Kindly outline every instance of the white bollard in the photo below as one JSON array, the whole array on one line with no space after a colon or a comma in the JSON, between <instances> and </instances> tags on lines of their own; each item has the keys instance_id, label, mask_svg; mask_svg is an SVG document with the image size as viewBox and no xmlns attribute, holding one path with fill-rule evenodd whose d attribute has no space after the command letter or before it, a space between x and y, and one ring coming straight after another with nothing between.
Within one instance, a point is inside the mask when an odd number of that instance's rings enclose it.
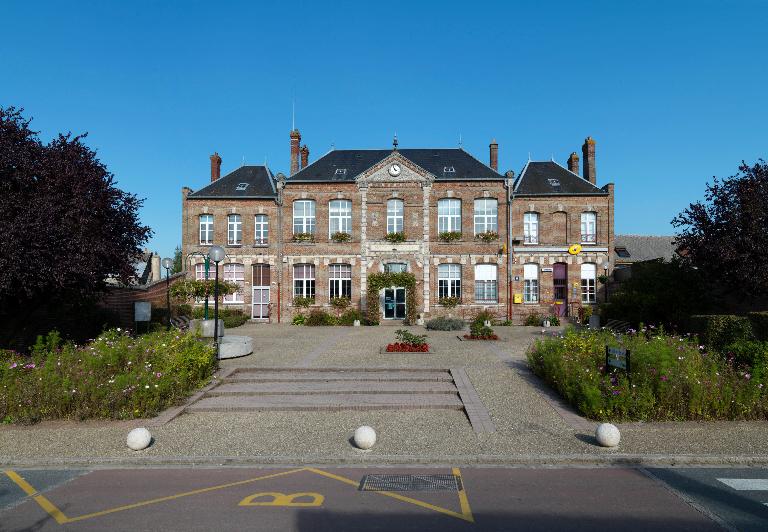
<instances>
[{"instance_id":1,"label":"white bollard","mask_svg":"<svg viewBox=\"0 0 768 532\"><path fill-rule=\"evenodd\" d=\"M597 442L604 447L618 447L620 440L620 431L615 425L608 423L602 423L597 427L595 435Z\"/></svg>"},{"instance_id":2,"label":"white bollard","mask_svg":"<svg viewBox=\"0 0 768 532\"><path fill-rule=\"evenodd\" d=\"M376 433L374 429L368 426L362 426L355 430L353 441L357 447L363 450L368 450L372 448L376 441Z\"/></svg>"},{"instance_id":3,"label":"white bollard","mask_svg":"<svg viewBox=\"0 0 768 532\"><path fill-rule=\"evenodd\" d=\"M150 445L152 438L151 433L145 428L142 427L131 430L128 435L126 442L128 447L133 450L141 450L146 448Z\"/></svg>"}]
</instances>

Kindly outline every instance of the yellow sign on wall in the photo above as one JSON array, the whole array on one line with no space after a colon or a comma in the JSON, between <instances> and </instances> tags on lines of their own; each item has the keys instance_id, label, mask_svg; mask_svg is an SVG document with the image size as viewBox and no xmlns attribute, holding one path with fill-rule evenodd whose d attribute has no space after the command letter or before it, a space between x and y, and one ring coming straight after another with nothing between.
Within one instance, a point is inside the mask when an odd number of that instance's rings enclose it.
<instances>
[{"instance_id":1,"label":"yellow sign on wall","mask_svg":"<svg viewBox=\"0 0 768 532\"><path fill-rule=\"evenodd\" d=\"M574 255L576 255L580 253L581 249L582 249L580 244L574 244L570 246L568 250L569 254Z\"/></svg>"},{"instance_id":2,"label":"yellow sign on wall","mask_svg":"<svg viewBox=\"0 0 768 532\"><path fill-rule=\"evenodd\" d=\"M522 294L514 294L513 298L513 302L516 304L521 304L523 300L523 298Z\"/></svg>"}]
</instances>

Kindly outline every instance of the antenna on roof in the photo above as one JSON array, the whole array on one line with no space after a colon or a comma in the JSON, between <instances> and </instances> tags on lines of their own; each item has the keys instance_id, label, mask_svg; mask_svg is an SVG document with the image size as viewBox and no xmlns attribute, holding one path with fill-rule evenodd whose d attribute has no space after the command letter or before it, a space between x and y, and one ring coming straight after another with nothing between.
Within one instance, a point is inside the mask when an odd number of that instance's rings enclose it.
<instances>
[{"instance_id":1,"label":"antenna on roof","mask_svg":"<svg viewBox=\"0 0 768 532\"><path fill-rule=\"evenodd\" d=\"M555 162L553 153L551 153L551 161L554 162Z\"/></svg>"},{"instance_id":2,"label":"antenna on roof","mask_svg":"<svg viewBox=\"0 0 768 532\"><path fill-rule=\"evenodd\" d=\"M460 132L459 135L459 148L463 148L462 135Z\"/></svg>"},{"instance_id":3,"label":"antenna on roof","mask_svg":"<svg viewBox=\"0 0 768 532\"><path fill-rule=\"evenodd\" d=\"M528 162L532 161L531 160L531 153L529 150L528 155Z\"/></svg>"},{"instance_id":4,"label":"antenna on roof","mask_svg":"<svg viewBox=\"0 0 768 532\"><path fill-rule=\"evenodd\" d=\"M243 154L242 159L241 167L244 166L245 166L245 157Z\"/></svg>"},{"instance_id":5,"label":"antenna on roof","mask_svg":"<svg viewBox=\"0 0 768 532\"><path fill-rule=\"evenodd\" d=\"M292 101L292 124L291 129L292 131L295 130L295 96Z\"/></svg>"},{"instance_id":6,"label":"antenna on roof","mask_svg":"<svg viewBox=\"0 0 768 532\"><path fill-rule=\"evenodd\" d=\"M335 150L335 142L332 142L331 145L331 151Z\"/></svg>"}]
</instances>

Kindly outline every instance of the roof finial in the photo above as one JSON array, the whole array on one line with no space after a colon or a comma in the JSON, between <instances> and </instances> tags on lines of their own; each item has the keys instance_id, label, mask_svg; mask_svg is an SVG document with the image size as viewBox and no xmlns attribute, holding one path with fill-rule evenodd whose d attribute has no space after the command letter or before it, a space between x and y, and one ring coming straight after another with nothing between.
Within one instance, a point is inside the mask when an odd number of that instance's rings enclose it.
<instances>
[{"instance_id":1,"label":"roof finial","mask_svg":"<svg viewBox=\"0 0 768 532\"><path fill-rule=\"evenodd\" d=\"M331 145L331 151L335 150L335 142L332 142Z\"/></svg>"},{"instance_id":2,"label":"roof finial","mask_svg":"<svg viewBox=\"0 0 768 532\"><path fill-rule=\"evenodd\" d=\"M528 162L532 161L531 160L531 153L529 150L528 155Z\"/></svg>"},{"instance_id":3,"label":"roof finial","mask_svg":"<svg viewBox=\"0 0 768 532\"><path fill-rule=\"evenodd\" d=\"M291 129L292 131L295 130L295 97L292 101L292 125Z\"/></svg>"},{"instance_id":4,"label":"roof finial","mask_svg":"<svg viewBox=\"0 0 768 532\"><path fill-rule=\"evenodd\" d=\"M460 132L459 135L459 148L463 148L462 135Z\"/></svg>"},{"instance_id":5,"label":"roof finial","mask_svg":"<svg viewBox=\"0 0 768 532\"><path fill-rule=\"evenodd\" d=\"M393 151L397 151L398 147L398 143L397 134L395 130L393 141Z\"/></svg>"},{"instance_id":6,"label":"roof finial","mask_svg":"<svg viewBox=\"0 0 768 532\"><path fill-rule=\"evenodd\" d=\"M243 154L242 158L241 167L245 166L245 157Z\"/></svg>"}]
</instances>

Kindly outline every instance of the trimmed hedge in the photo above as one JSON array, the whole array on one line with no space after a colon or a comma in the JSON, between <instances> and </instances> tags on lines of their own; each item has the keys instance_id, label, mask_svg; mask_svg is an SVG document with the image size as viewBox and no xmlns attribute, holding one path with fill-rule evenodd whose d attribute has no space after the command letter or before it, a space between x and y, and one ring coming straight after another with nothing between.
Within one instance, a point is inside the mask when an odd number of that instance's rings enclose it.
<instances>
[{"instance_id":1,"label":"trimmed hedge","mask_svg":"<svg viewBox=\"0 0 768 532\"><path fill-rule=\"evenodd\" d=\"M463 320L456 318L436 317L427 321L425 325L426 329L431 330L451 331L458 330L462 330L466 327L466 323Z\"/></svg>"},{"instance_id":2,"label":"trimmed hedge","mask_svg":"<svg viewBox=\"0 0 768 532\"><path fill-rule=\"evenodd\" d=\"M711 348L720 351L727 346L736 342L754 340L754 336L751 322L746 316L726 315L695 315L690 317L690 326L691 332L699 336L700 340Z\"/></svg>"},{"instance_id":3,"label":"trimmed hedge","mask_svg":"<svg viewBox=\"0 0 768 532\"><path fill-rule=\"evenodd\" d=\"M763 341L768 341L768 311L763 311L761 312L751 312L747 314L747 318L750 320L752 327L752 332L757 339Z\"/></svg>"}]
</instances>

